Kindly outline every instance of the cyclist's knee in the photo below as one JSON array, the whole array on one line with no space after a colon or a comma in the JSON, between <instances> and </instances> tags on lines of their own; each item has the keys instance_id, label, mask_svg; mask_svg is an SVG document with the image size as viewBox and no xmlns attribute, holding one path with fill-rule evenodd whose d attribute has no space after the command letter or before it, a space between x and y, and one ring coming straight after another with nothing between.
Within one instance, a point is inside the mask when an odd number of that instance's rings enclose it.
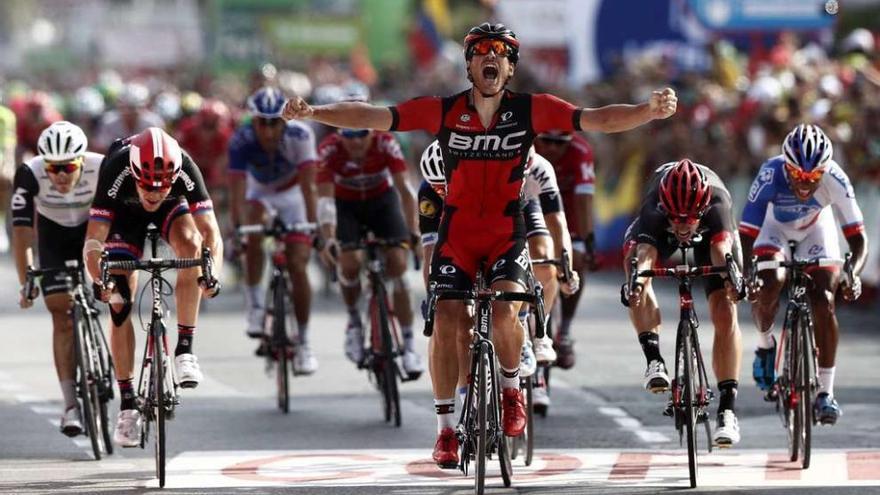
<instances>
[{"instance_id":1,"label":"cyclist's knee","mask_svg":"<svg viewBox=\"0 0 880 495\"><path fill-rule=\"evenodd\" d=\"M829 290L830 289L820 287L815 289L811 295L811 302L815 313L829 316L835 313L835 304L834 293Z\"/></svg>"},{"instance_id":2,"label":"cyclist's knee","mask_svg":"<svg viewBox=\"0 0 880 495\"><path fill-rule=\"evenodd\" d=\"M405 277L401 276L397 276L390 279L392 289L394 293L407 293L410 289L408 281Z\"/></svg>"},{"instance_id":3,"label":"cyclist's knee","mask_svg":"<svg viewBox=\"0 0 880 495\"><path fill-rule=\"evenodd\" d=\"M111 275L116 285L116 291L111 295L110 302L110 309L111 319L115 327L121 327L129 318L132 305L131 291L129 286L127 277L120 275Z\"/></svg>"},{"instance_id":4,"label":"cyclist's knee","mask_svg":"<svg viewBox=\"0 0 880 495\"><path fill-rule=\"evenodd\" d=\"M350 272L340 268L337 274L337 278L339 285L343 288L352 288L360 286L360 277L358 271Z\"/></svg>"},{"instance_id":5,"label":"cyclist's knee","mask_svg":"<svg viewBox=\"0 0 880 495\"><path fill-rule=\"evenodd\" d=\"M406 252L403 248L396 247L398 248L391 248L387 250L385 271L389 277L398 277L404 273L407 267Z\"/></svg>"},{"instance_id":6,"label":"cyclist's knee","mask_svg":"<svg viewBox=\"0 0 880 495\"><path fill-rule=\"evenodd\" d=\"M728 299L724 289L719 289L712 292L709 296L709 301L710 315L716 330L715 332L728 330L733 330L736 319L736 308L734 303Z\"/></svg>"}]
</instances>

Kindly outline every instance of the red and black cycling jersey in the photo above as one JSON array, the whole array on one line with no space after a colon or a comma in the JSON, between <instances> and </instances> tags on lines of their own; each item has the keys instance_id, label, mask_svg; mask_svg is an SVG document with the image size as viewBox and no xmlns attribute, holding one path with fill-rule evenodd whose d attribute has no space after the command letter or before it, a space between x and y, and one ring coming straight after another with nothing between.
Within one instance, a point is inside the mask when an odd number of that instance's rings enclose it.
<instances>
[{"instance_id":1,"label":"red and black cycling jersey","mask_svg":"<svg viewBox=\"0 0 880 495\"><path fill-rule=\"evenodd\" d=\"M484 127L475 108L470 101L471 92L468 90L448 97L424 97L411 100L390 108L393 119L391 131L425 130L437 136L442 152L447 187L446 206L455 210L457 215L479 216L490 222L519 215L519 204L528 152L536 134L554 129L567 131L580 130L580 117L582 109L549 94L527 94L505 91L499 108L488 127ZM489 227L512 228L509 219L503 226L492 223Z\"/></svg>"},{"instance_id":2,"label":"red and black cycling jersey","mask_svg":"<svg viewBox=\"0 0 880 495\"><path fill-rule=\"evenodd\" d=\"M371 142L364 158L358 161L352 160L342 143L342 138L336 133L329 134L321 143L318 150L319 162L317 176L317 183L333 183L335 198L349 201L374 199L381 196L391 187L393 174L407 171L407 166L398 142L390 132L373 132Z\"/></svg>"}]
</instances>

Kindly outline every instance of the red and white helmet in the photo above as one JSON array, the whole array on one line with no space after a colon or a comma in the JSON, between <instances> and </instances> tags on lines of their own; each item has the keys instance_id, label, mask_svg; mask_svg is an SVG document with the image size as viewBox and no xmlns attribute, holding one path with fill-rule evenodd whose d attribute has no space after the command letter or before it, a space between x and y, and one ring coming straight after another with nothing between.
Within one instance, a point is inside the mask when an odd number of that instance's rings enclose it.
<instances>
[{"instance_id":1,"label":"red and white helmet","mask_svg":"<svg viewBox=\"0 0 880 495\"><path fill-rule=\"evenodd\" d=\"M130 170L138 185L148 189L154 189L170 187L177 178L182 168L182 153L178 142L159 127L151 127L130 138L129 161Z\"/></svg>"},{"instance_id":2,"label":"red and white helmet","mask_svg":"<svg viewBox=\"0 0 880 495\"><path fill-rule=\"evenodd\" d=\"M666 170L660 181L660 202L663 208L670 217L685 218L697 218L703 215L709 206L712 195L712 188L705 173L694 163L686 158L677 162Z\"/></svg>"}]
</instances>

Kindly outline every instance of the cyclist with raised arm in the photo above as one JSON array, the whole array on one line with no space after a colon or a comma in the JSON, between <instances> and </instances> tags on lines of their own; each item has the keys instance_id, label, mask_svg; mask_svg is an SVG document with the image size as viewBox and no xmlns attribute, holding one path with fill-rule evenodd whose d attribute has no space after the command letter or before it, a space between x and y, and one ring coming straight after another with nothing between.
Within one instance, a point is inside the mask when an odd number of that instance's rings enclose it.
<instances>
[{"instance_id":1,"label":"cyclist with raised arm","mask_svg":"<svg viewBox=\"0 0 880 495\"><path fill-rule=\"evenodd\" d=\"M593 222L593 196L595 188L595 177L593 151L584 137L561 131L551 131L537 135L535 146L538 153L553 164L561 192L565 216L568 220L568 227L571 232L573 253L572 258L573 270L581 274L595 262ZM560 300L561 312L558 333L554 337L557 354L556 365L563 369L571 369L575 363L574 341L571 337L570 330L583 289L582 284L576 293Z\"/></svg>"},{"instance_id":2,"label":"cyclist with raised arm","mask_svg":"<svg viewBox=\"0 0 880 495\"><path fill-rule=\"evenodd\" d=\"M378 107L357 101L312 107L299 97L288 101L283 115L287 118L309 118L338 127L401 131L425 130L438 137L446 165L447 191L439 236L431 268L432 282L440 289L471 290L477 269L483 261L490 269L487 277L494 291L524 291L526 262L524 222L519 206L527 154L535 135L551 129L574 130L622 131L674 114L677 100L672 89L654 92L649 101L639 105L613 105L596 109L582 109L548 94L520 94L504 89L515 71L520 45L514 33L501 24L484 23L471 29L464 40L466 68L473 87L452 96L417 98L392 107ZM494 341L501 368L503 430L507 436L519 436L526 427L526 414L523 396L519 389L519 364L523 335L518 322L519 303L495 302L493 308ZM441 467L454 467L458 462L458 443L453 430L455 423L454 409L458 364L447 360L432 360L431 367L438 424L438 435L433 458ZM470 319L463 301L439 301L434 332L434 355L456 354L456 337L470 328Z\"/></svg>"},{"instance_id":3,"label":"cyclist with raised arm","mask_svg":"<svg viewBox=\"0 0 880 495\"><path fill-rule=\"evenodd\" d=\"M794 255L796 259L841 258L834 212L838 214L847 243L853 255L853 281L843 288L844 299L856 300L861 292L860 273L867 257L867 237L864 230L863 217L848 176L833 158L832 143L818 125L800 124L787 135L782 146L783 153L770 159L762 165L751 187L740 225L746 262L754 255L760 260L775 259L790 259L788 240L797 241L798 245ZM823 424L834 424L842 413L834 395L835 360L840 329L835 314L835 293L841 281L837 267L819 267L809 272L812 279L810 294L818 355L819 390L813 405L816 419ZM751 288L752 313L759 332L759 341L753 364L753 376L760 389L769 390L775 382L776 341L773 335L773 324L779 304L779 296L784 283L784 270L760 272L761 287Z\"/></svg>"},{"instance_id":4,"label":"cyclist with raised arm","mask_svg":"<svg viewBox=\"0 0 880 495\"><path fill-rule=\"evenodd\" d=\"M524 182L522 212L525 221L530 259L561 258L563 249L571 253L571 240L553 166L531 148L529 154L526 176ZM446 190L445 169L439 142L434 140L424 151L420 161L420 167L424 180L418 192L419 206L419 226L422 238L423 256L427 263L431 260L438 235ZM550 337L535 338L533 349L532 336L526 335L522 349L520 369L520 376L530 376L536 371L536 364L546 365L553 362L557 358ZM537 265L532 267L536 280L542 283L545 309L553 306L560 287L557 279L562 276L554 265ZM459 357L460 369L458 391L460 400L466 392L468 367L467 350L472 342L465 332L459 340ZM550 401L545 388L538 387L533 390L535 404L548 408ZM564 294L570 295L576 290L580 283L578 273L572 272L575 278L560 286ZM521 320L529 315L520 313ZM428 273L426 269L425 274L426 285ZM523 332L528 327L523 323Z\"/></svg>"},{"instance_id":5,"label":"cyclist with raised arm","mask_svg":"<svg viewBox=\"0 0 880 495\"><path fill-rule=\"evenodd\" d=\"M741 265L739 240L735 227L730 194L721 179L709 168L686 159L661 165L654 173L646 190L638 215L626 232L624 248L624 267L629 280L630 260L637 257L637 270L647 270L670 257L683 245L692 246L696 265L724 265L726 254L732 254L737 263ZM738 298L736 290L727 279L715 275L704 282L714 333L712 365L720 393L716 428L712 438L715 445L730 446L739 442L740 432L735 407L741 361L741 335L737 320L736 302ZM647 362L643 387L654 393L666 392L670 387L667 368L659 350L660 311L650 278L639 278L628 294L626 283L622 287L621 299L629 308L629 313Z\"/></svg>"},{"instance_id":6,"label":"cyclist with raised arm","mask_svg":"<svg viewBox=\"0 0 880 495\"><path fill-rule=\"evenodd\" d=\"M36 240L40 268L64 268L67 260L81 259L89 210L97 185L97 180L103 155L87 151L88 142L83 130L68 121L58 121L46 128L39 137L37 147L39 154L18 167L13 180L14 194L11 201L13 257L21 287L19 305L23 308L32 307L35 294L26 294L24 286L28 267L34 265L33 248ZM64 407L60 424L61 432L69 436L80 435L83 430L81 415L77 402L76 383L75 337L70 312L72 301L63 272L41 278L41 286L46 306L52 316L53 328L53 353L56 371L61 386Z\"/></svg>"},{"instance_id":7,"label":"cyclist with raised arm","mask_svg":"<svg viewBox=\"0 0 880 495\"><path fill-rule=\"evenodd\" d=\"M364 330L360 311L362 252L360 244L366 231L372 231L376 238L391 244L385 251L385 271L392 288L393 313L399 322L404 343L403 368L410 375L420 375L424 370L420 356L413 347L413 314L408 285L405 276L410 245L416 241L416 210L415 197L408 181L408 169L398 142L391 133L364 129L339 129L336 133L328 134L319 146L318 187L318 218L324 245L320 256L329 265L338 264L338 280L349 315L346 331L345 352L348 358L359 365L364 360ZM347 101L368 101L367 94L346 95Z\"/></svg>"},{"instance_id":8,"label":"cyclist with raised arm","mask_svg":"<svg viewBox=\"0 0 880 495\"><path fill-rule=\"evenodd\" d=\"M159 228L162 238L168 242L177 258L200 258L203 245L211 249L216 273L222 273L222 242L211 199L197 166L172 137L159 128L152 127L129 138L114 143L101 168L96 194L90 210L83 253L87 269L95 284L95 294L110 305L111 323L111 352L116 368L121 400L114 441L122 447L139 446L142 419L135 400L135 391L132 386L135 341L131 313L137 282L137 272L114 273L109 287L101 284L100 258L106 250L111 260L136 260L142 257L148 224L153 224ZM175 292L178 326L178 336L174 359L177 378L182 388L195 388L203 378L193 348L201 296L213 297L221 290L217 280L206 280L199 268L178 270Z\"/></svg>"},{"instance_id":9,"label":"cyclist with raised arm","mask_svg":"<svg viewBox=\"0 0 880 495\"><path fill-rule=\"evenodd\" d=\"M268 212L277 215L284 224L289 226L316 221L316 205L315 174L316 154L314 133L307 125L297 122L285 122L281 117L285 99L281 91L273 87L262 87L247 99L247 108L252 120L237 129L229 145L230 216L233 225L266 223ZM311 351L308 338L308 327L311 305L311 288L307 272L307 267L311 251L312 236L304 233L290 233L285 240L285 251L288 271L292 285L291 301L297 326L298 343L293 363L296 374L313 374L317 369L318 363ZM249 234L245 249L245 297L248 310L246 333L251 338L262 338L265 311L260 283L263 275L265 259L261 234Z\"/></svg>"}]
</instances>

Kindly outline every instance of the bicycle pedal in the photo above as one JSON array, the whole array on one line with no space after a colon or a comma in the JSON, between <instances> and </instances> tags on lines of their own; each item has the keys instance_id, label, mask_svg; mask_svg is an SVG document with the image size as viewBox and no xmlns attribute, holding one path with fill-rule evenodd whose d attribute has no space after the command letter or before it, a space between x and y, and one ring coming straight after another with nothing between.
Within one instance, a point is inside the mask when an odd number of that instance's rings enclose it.
<instances>
[{"instance_id":1,"label":"bicycle pedal","mask_svg":"<svg viewBox=\"0 0 880 495\"><path fill-rule=\"evenodd\" d=\"M198 386L199 382L197 381L184 381L179 384L180 388L187 389L194 389Z\"/></svg>"},{"instance_id":2,"label":"bicycle pedal","mask_svg":"<svg viewBox=\"0 0 880 495\"><path fill-rule=\"evenodd\" d=\"M709 416L708 412L704 411L700 411L697 415L697 423L699 424L707 422L709 420Z\"/></svg>"}]
</instances>

